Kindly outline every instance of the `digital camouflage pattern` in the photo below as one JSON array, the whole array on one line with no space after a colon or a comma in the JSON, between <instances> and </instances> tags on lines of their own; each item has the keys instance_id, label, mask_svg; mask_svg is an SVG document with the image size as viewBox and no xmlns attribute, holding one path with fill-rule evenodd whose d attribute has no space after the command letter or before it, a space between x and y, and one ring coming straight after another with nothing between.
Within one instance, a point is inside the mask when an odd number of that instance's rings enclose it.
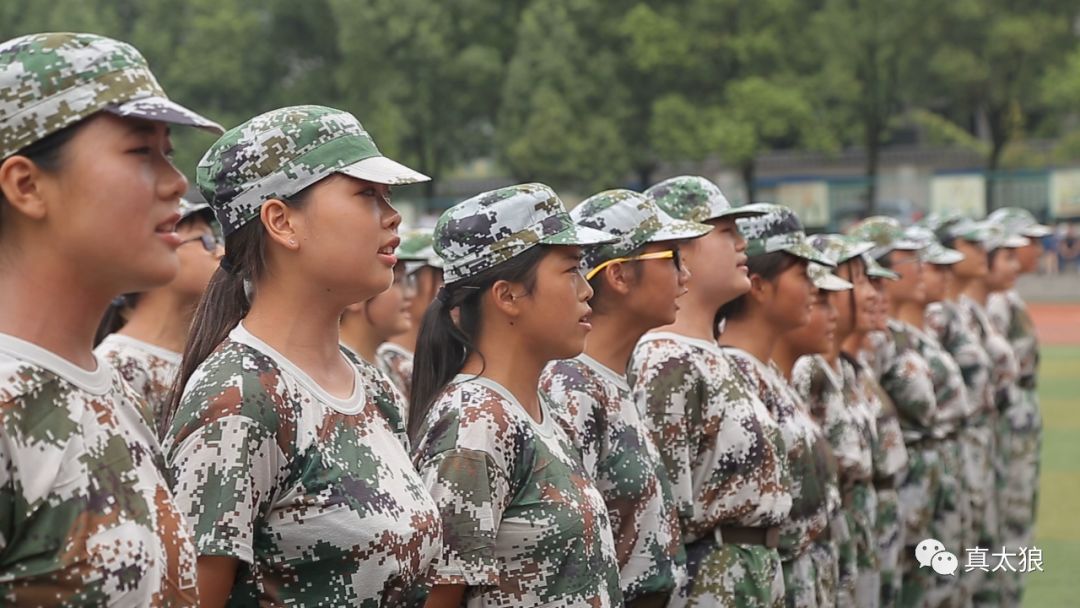
<instances>
[{"instance_id":1,"label":"digital camouflage pattern","mask_svg":"<svg viewBox=\"0 0 1080 608\"><path fill-rule=\"evenodd\" d=\"M408 405L411 401L411 384L413 368L414 354L396 343L385 342L377 348L377 367L388 377L404 398L405 409L402 414L402 420L408 420Z\"/></svg>"},{"instance_id":2,"label":"digital camouflage pattern","mask_svg":"<svg viewBox=\"0 0 1080 608\"><path fill-rule=\"evenodd\" d=\"M675 218L695 222L704 222L719 218L755 215L767 212L772 205L755 204L733 207L716 184L701 176L678 176L660 182L647 189L644 194L650 197L663 210Z\"/></svg>"},{"instance_id":3,"label":"digital camouflage pattern","mask_svg":"<svg viewBox=\"0 0 1080 608\"><path fill-rule=\"evenodd\" d=\"M1040 225L1032 213L1026 209L1014 207L1004 207L994 210L986 219L986 223L1001 225L1008 234L1021 236L1033 239L1039 239L1052 233L1053 229L1048 226Z\"/></svg>"},{"instance_id":4,"label":"digital camouflage pattern","mask_svg":"<svg viewBox=\"0 0 1080 608\"><path fill-rule=\"evenodd\" d=\"M917 251L923 248L924 244L906 237L904 228L896 218L884 216L873 216L862 220L849 228L847 234L860 240L873 243L873 247L868 253L874 259L879 260L892 251L899 250Z\"/></svg>"},{"instance_id":5,"label":"digital camouflage pattern","mask_svg":"<svg viewBox=\"0 0 1080 608\"><path fill-rule=\"evenodd\" d=\"M928 228L916 225L907 227L904 233L906 238L921 244L923 248L920 252L920 258L923 262L938 265L952 265L958 263L964 259L964 254L954 249L944 247L938 240L934 232Z\"/></svg>"},{"instance_id":6,"label":"digital camouflage pattern","mask_svg":"<svg viewBox=\"0 0 1080 608\"><path fill-rule=\"evenodd\" d=\"M19 37L0 43L0 160L47 136L103 110L118 115L199 127L221 133L219 125L169 100L141 54L131 45L98 35L77 33L39 33Z\"/></svg>"},{"instance_id":7,"label":"digital camouflage pattern","mask_svg":"<svg viewBox=\"0 0 1080 608\"><path fill-rule=\"evenodd\" d=\"M817 572L809 552L812 542L825 533L830 518L829 507L830 488L838 496L835 479L835 469L830 473L830 464L824 456L826 441L820 429L776 367L762 362L743 350L723 345L723 351L732 363L734 371L748 380L778 424L787 453L792 501L789 517L780 524L780 543L778 549L784 573L785 589L788 605L818 606L828 602L828 598L817 596L815 582L827 573Z\"/></svg>"},{"instance_id":8,"label":"digital camouflage pattern","mask_svg":"<svg viewBox=\"0 0 1080 608\"><path fill-rule=\"evenodd\" d=\"M381 184L410 184L431 179L383 156L370 135L351 113L322 106L304 105L276 109L257 116L229 130L209 148L196 167L196 180L201 193L213 209L226 236L258 216L263 203L271 199L287 199L328 176L337 173Z\"/></svg>"},{"instance_id":9,"label":"digital camouflage pattern","mask_svg":"<svg viewBox=\"0 0 1080 608\"><path fill-rule=\"evenodd\" d=\"M430 266L441 269L442 261L434 251L434 233L433 228L418 228L402 231L400 235L401 241L395 253L399 261L405 263L406 273L411 273L425 266Z\"/></svg>"},{"instance_id":10,"label":"digital camouflage pattern","mask_svg":"<svg viewBox=\"0 0 1080 608\"><path fill-rule=\"evenodd\" d=\"M671 602L671 606L720 606L763 607L783 605L784 593L782 571L778 551L763 546L722 543L716 530L722 526L777 527L789 517L792 501L785 444L778 425L747 379L737 373L730 360L715 343L666 332L647 333L637 345L627 370L633 396L656 443L672 485L686 544L689 573L687 584Z\"/></svg>"},{"instance_id":11,"label":"digital camouflage pattern","mask_svg":"<svg viewBox=\"0 0 1080 608\"><path fill-rule=\"evenodd\" d=\"M662 210L647 196L628 190L619 189L605 191L590 197L573 209L570 214L578 225L600 230L617 238L615 242L587 247L584 252L583 266L587 270L591 270L606 261L626 256L650 243L690 239L705 235L713 228L709 225L674 219Z\"/></svg>"},{"instance_id":12,"label":"digital camouflage pattern","mask_svg":"<svg viewBox=\"0 0 1080 608\"><path fill-rule=\"evenodd\" d=\"M848 531L847 543L837 545L841 560L838 604L845 606L876 605L879 583L875 580L866 580L876 574L876 537L875 526L877 511L872 482L873 469L872 450L875 432L869 412L859 412L866 406L855 386L847 383L843 371L835 369L819 354L800 358L792 370L792 385L816 422L820 425L838 465L838 489L847 500L843 503L844 528Z\"/></svg>"},{"instance_id":13,"label":"digital camouflage pattern","mask_svg":"<svg viewBox=\"0 0 1080 608\"><path fill-rule=\"evenodd\" d=\"M897 280L900 278L897 273L884 267L867 253L862 256L863 260L866 265L866 273L869 278L874 279Z\"/></svg>"},{"instance_id":14,"label":"digital camouflage pattern","mask_svg":"<svg viewBox=\"0 0 1080 608\"><path fill-rule=\"evenodd\" d=\"M559 607L590 606L598 608L622 605L619 573L605 501L579 460L574 446L555 420L553 403L543 394L539 395L544 421L537 423L505 388L487 378L459 375L437 397L420 431L413 458L442 515L445 547L435 566L435 585L467 585L466 604L469 608L545 606Z\"/></svg>"},{"instance_id":15,"label":"digital camouflage pattern","mask_svg":"<svg viewBox=\"0 0 1080 608\"><path fill-rule=\"evenodd\" d=\"M686 581L685 555L677 510L669 481L658 451L633 401L626 378L582 353L575 359L550 362L540 379L540 391L549 396L558 420L578 451L586 470L603 496L611 522L624 599L628 602L643 595L655 593L669 594Z\"/></svg>"},{"instance_id":16,"label":"digital camouflage pattern","mask_svg":"<svg viewBox=\"0 0 1080 608\"><path fill-rule=\"evenodd\" d=\"M181 359L181 353L173 352L121 334L111 334L104 339L95 350L96 354L109 362L111 366L119 372L127 384L140 394L150 410L156 425L169 401L171 391L179 370Z\"/></svg>"},{"instance_id":17,"label":"digital camouflage pattern","mask_svg":"<svg viewBox=\"0 0 1080 608\"><path fill-rule=\"evenodd\" d=\"M385 402L401 398L373 367L350 357L357 370L353 397L339 398L327 394L312 379L239 325L190 378L165 441L178 505L194 531L197 554L235 557L241 561L228 605L247 606L257 603L305 606L365 606L406 605L423 597L433 561L440 549L441 526L438 511L384 413Z\"/></svg>"},{"instance_id":18,"label":"digital camouflage pattern","mask_svg":"<svg viewBox=\"0 0 1080 608\"><path fill-rule=\"evenodd\" d=\"M746 254L749 258L782 251L800 258L831 268L836 266L831 257L815 249L807 239L801 222L795 212L785 207L777 205L763 206L764 214L736 219L737 228L747 241Z\"/></svg>"},{"instance_id":19,"label":"digital camouflage pattern","mask_svg":"<svg viewBox=\"0 0 1080 608\"><path fill-rule=\"evenodd\" d=\"M188 530L168 488L164 472L165 464L146 405L105 360L98 357L97 370L88 372L39 347L10 336L0 335L0 584L0 604L7 606L198 606L194 547Z\"/></svg>"},{"instance_id":20,"label":"digital camouflage pattern","mask_svg":"<svg viewBox=\"0 0 1080 608\"><path fill-rule=\"evenodd\" d=\"M1008 402L999 421L998 438L1003 468L999 484L1001 527L1004 545L1015 552L1021 547L1032 545L1034 517L1037 511L1038 485L1043 426L1037 391L1037 380L1039 360L1039 345L1034 323L1025 303L1016 291L991 294L987 306L987 315L995 329L1009 340L1018 361L1020 376L1015 388L1007 393ZM1018 605L1022 597L1023 574L1010 572L1004 583L1006 601Z\"/></svg>"},{"instance_id":21,"label":"digital camouflage pattern","mask_svg":"<svg viewBox=\"0 0 1080 608\"><path fill-rule=\"evenodd\" d=\"M480 194L451 207L442 214L435 228L434 249L444 263L444 280L449 284L485 271L522 253L537 245L594 245L613 242L615 238L603 232L576 224L555 192L545 185L533 183L512 186Z\"/></svg>"}]
</instances>

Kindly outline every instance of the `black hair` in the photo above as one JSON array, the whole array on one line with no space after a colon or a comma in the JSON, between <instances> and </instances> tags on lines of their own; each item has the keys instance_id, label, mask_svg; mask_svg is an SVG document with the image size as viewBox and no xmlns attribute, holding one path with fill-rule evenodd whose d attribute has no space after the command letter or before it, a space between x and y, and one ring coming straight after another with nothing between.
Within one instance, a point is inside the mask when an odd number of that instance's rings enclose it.
<instances>
[{"instance_id":1,"label":"black hair","mask_svg":"<svg viewBox=\"0 0 1080 608\"><path fill-rule=\"evenodd\" d=\"M758 276L767 281L772 281L789 269L802 261L802 259L784 251L778 251L749 257L747 261L748 276ZM745 314L748 303L748 294L744 294L722 305L717 313L714 324L714 334L718 333L717 329L721 320L738 318Z\"/></svg>"},{"instance_id":2,"label":"black hair","mask_svg":"<svg viewBox=\"0 0 1080 608\"><path fill-rule=\"evenodd\" d=\"M408 426L410 441L416 442L421 427L432 405L440 392L461 370L468 356L474 352L483 357L473 342L480 328L482 320L481 306L482 296L499 280L524 284L530 292L535 286L537 266L550 250L547 246L536 246L476 275L444 285L440 294L429 306L421 322L414 358ZM457 308L457 323L450 313Z\"/></svg>"},{"instance_id":3,"label":"black hair","mask_svg":"<svg viewBox=\"0 0 1080 608\"><path fill-rule=\"evenodd\" d=\"M865 275L866 264L861 256L855 256L837 265L840 266L845 266L847 270L847 277L840 277L851 282L854 286L854 269L856 264L863 266ZM848 289L849 305L852 317L851 322L851 326L853 330L857 327L858 321L858 310L856 305L855 288Z\"/></svg>"},{"instance_id":4,"label":"black hair","mask_svg":"<svg viewBox=\"0 0 1080 608\"><path fill-rule=\"evenodd\" d=\"M23 156L30 160L40 169L45 172L50 173L58 171L62 165L62 152L65 147L86 123L86 118L46 136L22 148L10 156ZM0 191L0 204L6 204L7 202L2 191ZM7 159L0 159L1 162Z\"/></svg>"},{"instance_id":5,"label":"black hair","mask_svg":"<svg viewBox=\"0 0 1080 608\"><path fill-rule=\"evenodd\" d=\"M588 281L593 291L593 296L588 302L594 314L604 314L606 310L607 299L609 295L609 290L604 276L605 272L601 271ZM642 267L638 264L630 264L627 267L631 276L635 282L640 280L642 272ZM639 255L644 252L646 246L644 245L620 257L633 257Z\"/></svg>"},{"instance_id":6,"label":"black hair","mask_svg":"<svg viewBox=\"0 0 1080 608\"><path fill-rule=\"evenodd\" d=\"M181 364L166 407L159 418L159 432L164 437L179 406L185 385L195 371L227 337L229 333L248 313L250 306L244 283L254 284L266 274L266 231L257 216L225 237L226 254L212 276L196 309L183 354ZM291 208L302 208L314 184L288 198L278 198Z\"/></svg>"}]
</instances>

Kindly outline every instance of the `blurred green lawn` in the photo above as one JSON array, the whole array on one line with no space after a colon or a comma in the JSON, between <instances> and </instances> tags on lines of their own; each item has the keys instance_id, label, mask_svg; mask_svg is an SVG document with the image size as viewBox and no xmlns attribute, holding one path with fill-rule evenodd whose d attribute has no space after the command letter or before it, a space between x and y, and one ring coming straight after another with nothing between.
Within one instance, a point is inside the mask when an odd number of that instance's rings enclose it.
<instances>
[{"instance_id":1,"label":"blurred green lawn","mask_svg":"<svg viewBox=\"0 0 1080 608\"><path fill-rule=\"evenodd\" d=\"M1039 389L1045 428L1040 486L1040 498L1035 545L1042 550L1044 572L1029 573L1024 602L1024 607L1080 606L1080 346L1044 346Z\"/></svg>"}]
</instances>

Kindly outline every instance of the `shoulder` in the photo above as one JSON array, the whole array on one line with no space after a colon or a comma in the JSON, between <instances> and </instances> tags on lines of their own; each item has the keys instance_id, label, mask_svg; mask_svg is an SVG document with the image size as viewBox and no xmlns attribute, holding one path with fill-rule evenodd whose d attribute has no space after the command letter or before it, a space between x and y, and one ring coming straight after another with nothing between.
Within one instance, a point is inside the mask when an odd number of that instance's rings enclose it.
<instances>
[{"instance_id":1,"label":"shoulder","mask_svg":"<svg viewBox=\"0 0 1080 608\"><path fill-rule=\"evenodd\" d=\"M520 414L513 409L518 407L498 392L479 382L465 380L450 383L434 401L426 419L422 439L416 444L422 459L430 458L439 453L454 449L466 449L489 453L515 452L513 446L521 441L527 431Z\"/></svg>"}]
</instances>

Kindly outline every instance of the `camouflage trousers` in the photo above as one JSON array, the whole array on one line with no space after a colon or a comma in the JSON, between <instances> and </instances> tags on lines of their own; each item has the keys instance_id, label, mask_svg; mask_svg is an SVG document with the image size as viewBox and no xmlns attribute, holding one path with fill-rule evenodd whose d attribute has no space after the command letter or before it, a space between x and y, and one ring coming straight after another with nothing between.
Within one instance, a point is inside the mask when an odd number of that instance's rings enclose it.
<instances>
[{"instance_id":1,"label":"camouflage trousers","mask_svg":"<svg viewBox=\"0 0 1080 608\"><path fill-rule=\"evenodd\" d=\"M884 608L892 608L898 605L902 578L900 563L901 552L904 546L903 522L898 493L895 488L878 488L877 494L878 500L877 527L876 525L879 569L881 577L880 605Z\"/></svg>"},{"instance_id":2,"label":"camouflage trousers","mask_svg":"<svg viewBox=\"0 0 1080 608\"><path fill-rule=\"evenodd\" d=\"M838 575L838 566L836 549L832 542L824 539L819 542L814 542L807 550L797 557L782 562L785 594L785 605L789 608L822 608L835 606Z\"/></svg>"},{"instance_id":3,"label":"camouflage trousers","mask_svg":"<svg viewBox=\"0 0 1080 608\"><path fill-rule=\"evenodd\" d=\"M963 559L967 529L971 529L972 509L971 503L965 495L961 469L963 457L959 439L954 437L941 440L938 444L940 471L938 490L934 503L934 513L930 529L930 537L939 540L947 550ZM955 576L936 576L933 587L928 593L929 605L940 608L960 608L966 605L972 593L961 584L960 572Z\"/></svg>"},{"instance_id":4,"label":"camouflage trousers","mask_svg":"<svg viewBox=\"0 0 1080 608\"><path fill-rule=\"evenodd\" d=\"M860 607L875 608L879 605L880 591L880 569L877 546L877 522L878 500L877 493L871 481L858 482L850 491L849 505L844 506L852 511L852 535L855 540L857 560L857 576L855 582L855 595L856 605Z\"/></svg>"},{"instance_id":5,"label":"camouflage trousers","mask_svg":"<svg viewBox=\"0 0 1080 608\"><path fill-rule=\"evenodd\" d=\"M998 430L998 482L1002 543L1009 552L1018 554L1022 547L1031 547L1033 542L1033 527L1037 506L1042 424L1037 395L1033 389L1016 389L1012 395L1012 403L999 421ZM1024 575L1018 571L1001 571L997 573L1003 580L1004 605L1020 605L1023 593Z\"/></svg>"},{"instance_id":6,"label":"camouflage trousers","mask_svg":"<svg viewBox=\"0 0 1080 608\"><path fill-rule=\"evenodd\" d=\"M920 568L915 558L914 547L923 540L930 537L935 502L938 492L940 477L940 460L936 442L926 440L908 444L908 470L898 490L900 511L904 518L903 532L906 546L903 551L901 561L902 573L901 606L905 608L929 606L929 592L935 584L936 573L930 568Z\"/></svg>"},{"instance_id":7,"label":"camouflage trousers","mask_svg":"<svg viewBox=\"0 0 1080 608\"><path fill-rule=\"evenodd\" d=\"M668 604L668 608L697 607L703 608L724 607L747 608L783 608L785 599L783 571L777 550L755 545L719 544L712 538L706 538L686 545L688 573L687 582L681 587Z\"/></svg>"},{"instance_id":8,"label":"camouflage trousers","mask_svg":"<svg viewBox=\"0 0 1080 608\"><path fill-rule=\"evenodd\" d=\"M832 517L830 523L830 529L837 556L837 608L853 608L857 605L855 599L856 578L858 573L857 560L857 549L855 541L850 531L854 524L851 520L851 514L850 510L840 508Z\"/></svg>"},{"instance_id":9,"label":"camouflage trousers","mask_svg":"<svg viewBox=\"0 0 1080 608\"><path fill-rule=\"evenodd\" d=\"M961 430L960 437L964 491L971 514L970 522L965 531L963 545L965 550L980 547L991 552L995 550L1000 551L1001 541L996 467L997 440L994 423L997 417L978 417L973 419ZM961 572L961 583L968 597L977 605L997 605L1000 601L1001 576L976 569L969 572ZM962 563L965 557L960 555Z\"/></svg>"}]
</instances>

